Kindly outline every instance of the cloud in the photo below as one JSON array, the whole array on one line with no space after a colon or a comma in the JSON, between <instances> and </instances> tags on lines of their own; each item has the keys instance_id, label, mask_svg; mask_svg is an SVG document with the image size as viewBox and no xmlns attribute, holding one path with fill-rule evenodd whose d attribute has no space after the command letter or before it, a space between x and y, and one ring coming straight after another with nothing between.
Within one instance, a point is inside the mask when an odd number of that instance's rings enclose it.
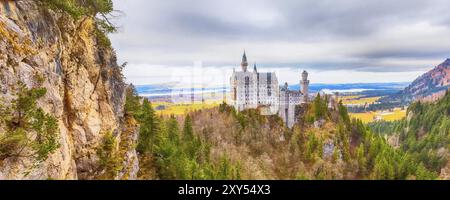
<instances>
[{"instance_id":1,"label":"cloud","mask_svg":"<svg viewBox=\"0 0 450 200\"><path fill-rule=\"evenodd\" d=\"M120 33L112 35L112 40L121 61L128 61L130 65L180 67L192 65L193 61L201 60L205 66L238 66L243 49L247 50L250 62L256 62L263 68L306 68L318 71L330 70L334 71L345 70L368 73L415 72L420 73L429 69L450 56L450 12L447 11L450 6L450 0L400 0L396 1L386 0L370 0L366 1L354 0L282 0L278 1L266 0L217 0L213 1L203 0L175 0L171 1L149 0L114 0L116 8L123 11L126 15L116 21L122 28Z\"/></svg>"}]
</instances>

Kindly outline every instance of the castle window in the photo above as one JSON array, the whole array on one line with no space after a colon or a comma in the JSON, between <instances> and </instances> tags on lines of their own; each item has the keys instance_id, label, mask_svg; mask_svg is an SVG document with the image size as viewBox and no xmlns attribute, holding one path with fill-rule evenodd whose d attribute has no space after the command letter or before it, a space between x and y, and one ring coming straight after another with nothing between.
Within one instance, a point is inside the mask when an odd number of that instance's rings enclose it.
<instances>
[{"instance_id":1,"label":"castle window","mask_svg":"<svg viewBox=\"0 0 450 200\"><path fill-rule=\"evenodd\" d=\"M249 89L250 81L248 76L246 76L245 79L245 98L247 103L249 100L249 93L250 93Z\"/></svg>"},{"instance_id":2,"label":"castle window","mask_svg":"<svg viewBox=\"0 0 450 200\"><path fill-rule=\"evenodd\" d=\"M268 93L267 91L268 96L271 96L272 94L271 90L272 78L271 73L267 73L267 89Z\"/></svg>"}]
</instances>

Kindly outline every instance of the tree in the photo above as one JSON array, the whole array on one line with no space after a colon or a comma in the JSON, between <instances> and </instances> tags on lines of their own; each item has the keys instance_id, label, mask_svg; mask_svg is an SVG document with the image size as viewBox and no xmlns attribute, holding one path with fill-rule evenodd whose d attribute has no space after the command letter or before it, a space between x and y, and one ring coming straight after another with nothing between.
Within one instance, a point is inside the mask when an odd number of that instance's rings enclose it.
<instances>
[{"instance_id":1,"label":"tree","mask_svg":"<svg viewBox=\"0 0 450 200\"><path fill-rule=\"evenodd\" d=\"M421 180L432 180L436 178L434 177L438 176L432 172L428 171L424 166L423 164L419 164L418 168L417 166L416 175L416 179Z\"/></svg>"},{"instance_id":2,"label":"tree","mask_svg":"<svg viewBox=\"0 0 450 200\"><path fill-rule=\"evenodd\" d=\"M185 163L184 156L180 150L180 147L167 138L162 135L161 134L157 144L155 144L155 161L157 176L162 179L180 179L185 176L182 174L186 174L182 171L186 168L183 166Z\"/></svg>"},{"instance_id":3,"label":"tree","mask_svg":"<svg viewBox=\"0 0 450 200\"><path fill-rule=\"evenodd\" d=\"M40 2L51 9L67 13L76 19L80 18L84 13L84 12L83 8L79 6L76 0L40 0Z\"/></svg>"},{"instance_id":4,"label":"tree","mask_svg":"<svg viewBox=\"0 0 450 200\"><path fill-rule=\"evenodd\" d=\"M124 107L125 115L136 117L139 112L141 108L140 102L140 98L135 88L131 83L126 89L126 98Z\"/></svg>"},{"instance_id":5,"label":"tree","mask_svg":"<svg viewBox=\"0 0 450 200\"><path fill-rule=\"evenodd\" d=\"M104 179L114 179L117 175L117 174L122 168L121 164L121 160L117 152L117 141L115 137L109 132L105 133L104 133L103 139L102 142L97 150L97 155L99 158L99 169L102 173L100 177L97 178Z\"/></svg>"},{"instance_id":6,"label":"tree","mask_svg":"<svg viewBox=\"0 0 450 200\"><path fill-rule=\"evenodd\" d=\"M349 134L347 133L347 129L345 129L345 125L341 122L337 124L337 128L338 144L339 144L341 149L342 159L347 162L348 161L350 160L350 149L349 138Z\"/></svg>"},{"instance_id":7,"label":"tree","mask_svg":"<svg viewBox=\"0 0 450 200\"><path fill-rule=\"evenodd\" d=\"M172 116L164 120L164 129L161 129L157 136L154 149L155 161L158 177L162 179L205 179L205 170L204 163L199 162L198 156L205 152L203 146L198 144L199 140L194 137L191 125L189 118L185 123L187 128L192 131L192 137L183 137L183 142L179 142L179 135L180 135L178 123L174 116Z\"/></svg>"},{"instance_id":8,"label":"tree","mask_svg":"<svg viewBox=\"0 0 450 200\"><path fill-rule=\"evenodd\" d=\"M192 120L190 116L191 115L187 115L184 122L183 131L183 139L186 140L192 140L193 136Z\"/></svg>"},{"instance_id":9,"label":"tree","mask_svg":"<svg viewBox=\"0 0 450 200\"><path fill-rule=\"evenodd\" d=\"M356 153L359 169L359 174L363 176L366 174L366 157L364 149L364 145L361 143L359 147L357 148Z\"/></svg>"},{"instance_id":10,"label":"tree","mask_svg":"<svg viewBox=\"0 0 450 200\"><path fill-rule=\"evenodd\" d=\"M241 179L241 167L239 163L235 164L233 164L226 154L223 154L220 159L220 162L218 168L216 172L217 174L215 178L219 180L237 180Z\"/></svg>"},{"instance_id":11,"label":"tree","mask_svg":"<svg viewBox=\"0 0 450 200\"><path fill-rule=\"evenodd\" d=\"M304 156L305 156L306 161L312 162L313 163L316 159L316 155L318 154L320 143L319 141L314 134L315 133L309 133Z\"/></svg>"},{"instance_id":12,"label":"tree","mask_svg":"<svg viewBox=\"0 0 450 200\"><path fill-rule=\"evenodd\" d=\"M324 109L324 104L322 99L320 95L321 94L317 94L317 95L313 103L315 118L317 121L325 116L326 108L326 106Z\"/></svg>"},{"instance_id":13,"label":"tree","mask_svg":"<svg viewBox=\"0 0 450 200\"><path fill-rule=\"evenodd\" d=\"M0 105L0 124L5 127L5 131L4 135L0 136L0 160L10 157L33 157L37 162L45 161L52 152L59 148L58 135L58 126L57 119L47 113L45 113L43 109L37 106L37 100L44 96L47 92L45 88L34 88L28 89L24 83L18 81L18 90L15 95L17 98L12 101L10 106Z\"/></svg>"},{"instance_id":14,"label":"tree","mask_svg":"<svg viewBox=\"0 0 450 200\"><path fill-rule=\"evenodd\" d=\"M169 140L176 144L179 144L179 136L180 132L179 131L179 127L178 122L174 116L172 115L169 119L167 123L167 127L168 137Z\"/></svg>"},{"instance_id":15,"label":"tree","mask_svg":"<svg viewBox=\"0 0 450 200\"><path fill-rule=\"evenodd\" d=\"M153 150L153 143L156 135L159 129L159 123L151 104L148 100L149 99L144 99L141 110L137 116L137 119L140 124L140 128L138 140L137 151L141 153L151 153Z\"/></svg>"},{"instance_id":16,"label":"tree","mask_svg":"<svg viewBox=\"0 0 450 200\"><path fill-rule=\"evenodd\" d=\"M111 22L111 18L117 17L113 14L114 10L113 5L113 0L39 0L41 6L49 8L58 12L66 13L72 17L76 20L85 17L94 19L95 23L95 33L97 37L98 44L104 47L109 47L111 44L107 34L116 32L117 30L116 26Z\"/></svg>"},{"instance_id":17,"label":"tree","mask_svg":"<svg viewBox=\"0 0 450 200\"><path fill-rule=\"evenodd\" d=\"M350 118L348 114L347 108L343 105L342 100L340 100L338 105L338 109L340 116L344 123L347 127L348 128L350 128Z\"/></svg>"},{"instance_id":18,"label":"tree","mask_svg":"<svg viewBox=\"0 0 450 200\"><path fill-rule=\"evenodd\" d=\"M202 141L201 140L199 136L195 137L194 135L194 131L192 125L192 120L190 116L191 115L187 115L184 122L183 129L183 135L184 151L190 160L191 159L197 159L201 154Z\"/></svg>"}]
</instances>

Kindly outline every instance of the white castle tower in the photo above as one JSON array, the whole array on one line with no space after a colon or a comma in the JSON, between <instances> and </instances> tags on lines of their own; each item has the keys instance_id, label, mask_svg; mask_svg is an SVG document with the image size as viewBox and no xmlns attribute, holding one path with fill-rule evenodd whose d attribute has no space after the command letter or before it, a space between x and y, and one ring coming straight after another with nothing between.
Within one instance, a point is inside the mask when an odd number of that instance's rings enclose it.
<instances>
[{"instance_id":1,"label":"white castle tower","mask_svg":"<svg viewBox=\"0 0 450 200\"><path fill-rule=\"evenodd\" d=\"M308 79L308 73L305 71L303 71L302 76L302 80L300 81L301 91L304 97L304 102L308 102L309 101L308 97L309 91L309 85L310 81Z\"/></svg>"},{"instance_id":2,"label":"white castle tower","mask_svg":"<svg viewBox=\"0 0 450 200\"><path fill-rule=\"evenodd\" d=\"M238 111L241 111L245 109L254 109L259 108L263 109L265 114L276 114L278 110L279 87L277 78L275 72L262 73L258 72L256 64L255 63L253 71L248 71L248 64L247 57L245 51L242 57L241 66L242 71L233 71L231 78L230 76L231 94L231 102Z\"/></svg>"}]
</instances>

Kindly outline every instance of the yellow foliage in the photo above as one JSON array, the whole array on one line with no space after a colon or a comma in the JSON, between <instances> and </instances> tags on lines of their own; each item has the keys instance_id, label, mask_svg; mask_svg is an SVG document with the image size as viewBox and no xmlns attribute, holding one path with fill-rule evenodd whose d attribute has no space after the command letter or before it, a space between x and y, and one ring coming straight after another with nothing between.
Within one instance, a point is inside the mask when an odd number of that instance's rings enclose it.
<instances>
[{"instance_id":1,"label":"yellow foliage","mask_svg":"<svg viewBox=\"0 0 450 200\"><path fill-rule=\"evenodd\" d=\"M201 102L194 102L194 104L188 103L177 103L177 104L165 102L152 102L152 105L158 115L184 115L190 112L206 109L214 108L219 106L221 102L217 101L208 100L203 103ZM158 109L162 107L165 107L162 109Z\"/></svg>"},{"instance_id":2,"label":"yellow foliage","mask_svg":"<svg viewBox=\"0 0 450 200\"><path fill-rule=\"evenodd\" d=\"M369 123L378 120L392 121L399 120L406 116L406 111L399 108L397 108L393 110L395 111L375 111L360 113L349 113L350 117L362 120L365 123ZM357 95L354 95L350 96L342 96L338 99L342 100L343 104L346 105L362 105L376 103L381 97L382 96L376 97L367 97L367 98Z\"/></svg>"},{"instance_id":3,"label":"yellow foliage","mask_svg":"<svg viewBox=\"0 0 450 200\"><path fill-rule=\"evenodd\" d=\"M376 113L374 112L366 112L364 113L349 113L350 117L353 118L359 119L363 122L366 123L373 122L375 119Z\"/></svg>"},{"instance_id":4,"label":"yellow foliage","mask_svg":"<svg viewBox=\"0 0 450 200\"><path fill-rule=\"evenodd\" d=\"M405 117L406 115L406 110L402 110L397 108L397 109L393 110L395 111L388 114L382 116L383 120L390 121L392 121L399 120Z\"/></svg>"},{"instance_id":5,"label":"yellow foliage","mask_svg":"<svg viewBox=\"0 0 450 200\"><path fill-rule=\"evenodd\" d=\"M35 54L38 52L33 48L32 47L32 43L30 39L23 39L21 40L18 35L15 32L7 30L6 25L2 22L0 20L0 36L5 40L7 45L11 45L10 48L12 48L13 53L19 55L26 55Z\"/></svg>"},{"instance_id":6,"label":"yellow foliage","mask_svg":"<svg viewBox=\"0 0 450 200\"><path fill-rule=\"evenodd\" d=\"M406 116L406 110L401 110L400 108L396 108L393 112L381 111L374 112L356 113L349 113L350 117L359 119L363 121L365 123L369 123L374 121L378 118L379 120L392 121L400 120Z\"/></svg>"},{"instance_id":7,"label":"yellow foliage","mask_svg":"<svg viewBox=\"0 0 450 200\"><path fill-rule=\"evenodd\" d=\"M360 96L343 96L338 99L342 100L343 104L346 105L350 104L355 105L363 105L367 103L368 104L374 103L378 101L381 97L369 97L365 98Z\"/></svg>"}]
</instances>

